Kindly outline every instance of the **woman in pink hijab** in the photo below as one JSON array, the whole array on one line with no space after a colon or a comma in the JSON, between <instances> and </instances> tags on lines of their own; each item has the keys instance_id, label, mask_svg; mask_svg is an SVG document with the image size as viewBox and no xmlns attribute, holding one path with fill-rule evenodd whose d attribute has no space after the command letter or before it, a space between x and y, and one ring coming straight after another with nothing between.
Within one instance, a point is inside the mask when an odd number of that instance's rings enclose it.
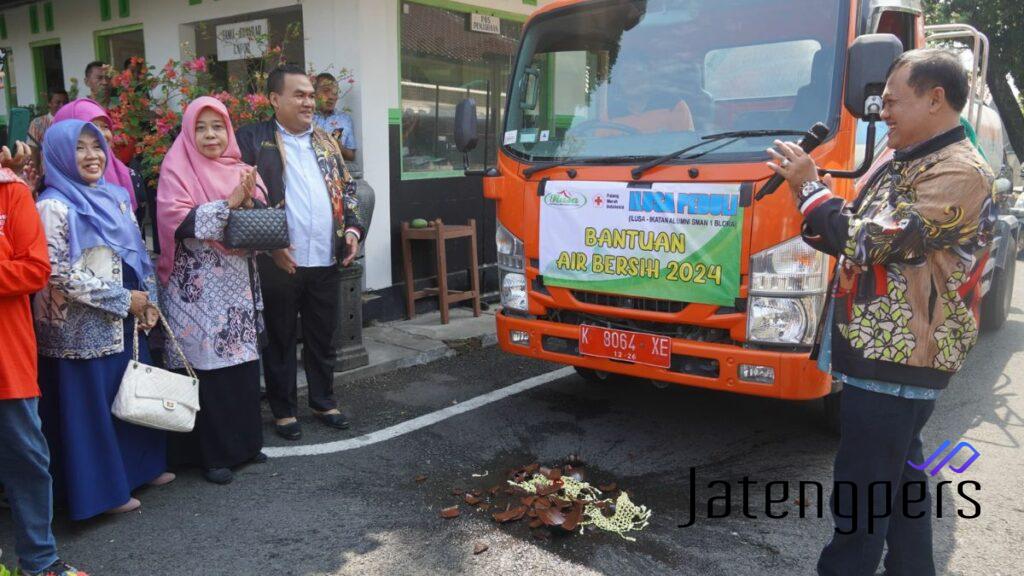
<instances>
[{"instance_id":1,"label":"woman in pink hijab","mask_svg":"<svg viewBox=\"0 0 1024 576\"><path fill-rule=\"evenodd\" d=\"M233 480L232 468L250 462L263 462L260 397L259 342L264 328L260 287L252 253L228 250L221 243L231 210L244 209L265 200L263 183L255 169L243 163L226 107L213 97L199 97L185 109L181 131L162 163L157 194L158 237L161 247L157 270L165 316L185 355L199 377L200 409L194 431L171 440L171 457L180 464L200 465L208 481L224 485ZM171 343L166 344L167 366L175 370L184 368Z\"/></svg>"},{"instance_id":2,"label":"woman in pink hijab","mask_svg":"<svg viewBox=\"0 0 1024 576\"><path fill-rule=\"evenodd\" d=\"M61 107L53 118L53 124L68 119L75 119L95 124L111 146L113 141L112 126L112 120L104 108L94 100L87 98L79 98ZM133 212L137 210L136 193L129 168L115 156L111 154L108 160L104 174L105 181L120 186L128 191Z\"/></svg>"}]
</instances>

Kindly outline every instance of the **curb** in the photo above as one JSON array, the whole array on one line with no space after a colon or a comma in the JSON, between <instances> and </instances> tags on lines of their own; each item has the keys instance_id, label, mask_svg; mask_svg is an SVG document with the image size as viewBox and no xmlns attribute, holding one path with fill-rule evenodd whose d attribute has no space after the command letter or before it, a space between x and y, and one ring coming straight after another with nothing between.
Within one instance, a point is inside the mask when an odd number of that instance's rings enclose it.
<instances>
[{"instance_id":1,"label":"curb","mask_svg":"<svg viewBox=\"0 0 1024 576\"><path fill-rule=\"evenodd\" d=\"M402 369L430 363L445 358L457 355L458 351L447 347L440 347L436 349L423 352L378 364L373 364L342 372L336 372L334 376L335 380L341 379L352 380L378 376Z\"/></svg>"},{"instance_id":2,"label":"curb","mask_svg":"<svg viewBox=\"0 0 1024 576\"><path fill-rule=\"evenodd\" d=\"M402 369L428 364L436 361L472 351L496 346L498 342L497 333L489 333L478 336L456 340L439 341L437 346L430 349L376 364L372 364L344 372L338 372L334 374L335 382L341 382L378 376ZM305 379L301 379L299 388L305 388Z\"/></svg>"}]
</instances>

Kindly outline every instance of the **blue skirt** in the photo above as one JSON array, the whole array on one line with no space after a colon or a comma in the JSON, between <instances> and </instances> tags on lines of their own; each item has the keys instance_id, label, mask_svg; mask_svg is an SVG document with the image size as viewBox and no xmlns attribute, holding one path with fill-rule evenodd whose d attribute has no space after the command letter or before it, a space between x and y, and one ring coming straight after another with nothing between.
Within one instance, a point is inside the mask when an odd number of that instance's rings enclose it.
<instances>
[{"instance_id":1,"label":"blue skirt","mask_svg":"<svg viewBox=\"0 0 1024 576\"><path fill-rule=\"evenodd\" d=\"M133 320L127 318L124 322L126 347L123 352L95 359L79 360L40 357L39 374L41 392L40 413L51 454L51 472L53 476L56 501L66 503L71 520L84 520L126 503L135 489L155 479L166 470L166 432L125 423L111 415L111 407L132 354L131 343ZM140 362L151 364L148 343L144 334L140 334ZM126 287L134 282L126 278Z\"/></svg>"}]
</instances>

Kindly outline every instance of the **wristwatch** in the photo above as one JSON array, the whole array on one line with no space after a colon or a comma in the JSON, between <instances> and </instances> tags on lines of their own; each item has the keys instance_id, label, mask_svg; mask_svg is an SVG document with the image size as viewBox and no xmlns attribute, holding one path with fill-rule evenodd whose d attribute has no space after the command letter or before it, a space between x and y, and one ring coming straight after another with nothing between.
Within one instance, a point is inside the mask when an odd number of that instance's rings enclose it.
<instances>
[{"instance_id":1,"label":"wristwatch","mask_svg":"<svg viewBox=\"0 0 1024 576\"><path fill-rule=\"evenodd\" d=\"M804 183L796 192L798 207L802 213L806 213L807 209L818 200L831 196L830 190L819 180L812 180Z\"/></svg>"}]
</instances>

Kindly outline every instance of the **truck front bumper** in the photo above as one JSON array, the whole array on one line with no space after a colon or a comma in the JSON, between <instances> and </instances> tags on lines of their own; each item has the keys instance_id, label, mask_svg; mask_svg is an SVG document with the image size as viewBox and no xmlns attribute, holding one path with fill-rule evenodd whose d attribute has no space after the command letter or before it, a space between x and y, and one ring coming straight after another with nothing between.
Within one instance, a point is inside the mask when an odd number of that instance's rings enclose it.
<instances>
[{"instance_id":1,"label":"truck front bumper","mask_svg":"<svg viewBox=\"0 0 1024 576\"><path fill-rule=\"evenodd\" d=\"M510 353L595 370L682 385L706 388L751 395L793 400L802 400L822 397L831 391L831 377L819 371L807 352L784 352L768 350L747 349L736 345L703 342L674 338L672 342L673 361L671 368L661 368L601 358L578 355L579 326L575 325L508 315L500 313L496 315L498 340L501 348ZM770 368L774 373L773 383L752 382L741 379L740 369L742 365Z\"/></svg>"}]
</instances>

